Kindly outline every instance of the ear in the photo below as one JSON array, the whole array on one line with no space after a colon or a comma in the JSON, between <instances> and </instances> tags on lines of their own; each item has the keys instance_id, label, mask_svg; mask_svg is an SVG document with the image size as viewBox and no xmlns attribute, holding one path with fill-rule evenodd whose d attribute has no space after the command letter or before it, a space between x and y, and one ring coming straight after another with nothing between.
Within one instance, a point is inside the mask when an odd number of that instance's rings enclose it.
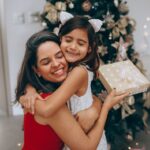
<instances>
[{"instance_id":1,"label":"ear","mask_svg":"<svg viewBox=\"0 0 150 150\"><path fill-rule=\"evenodd\" d=\"M41 75L37 68L34 66L32 66L33 71L39 76L37 77L41 77Z\"/></svg>"}]
</instances>

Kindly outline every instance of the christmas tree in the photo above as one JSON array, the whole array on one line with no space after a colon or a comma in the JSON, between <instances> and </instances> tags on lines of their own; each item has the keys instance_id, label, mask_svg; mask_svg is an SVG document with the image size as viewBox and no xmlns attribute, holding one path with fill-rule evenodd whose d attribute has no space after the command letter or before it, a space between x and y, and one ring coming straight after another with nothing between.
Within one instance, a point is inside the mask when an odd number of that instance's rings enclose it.
<instances>
[{"instance_id":1,"label":"christmas tree","mask_svg":"<svg viewBox=\"0 0 150 150\"><path fill-rule=\"evenodd\" d=\"M61 0L63 1L55 0L47 0L42 14L41 16L43 25L47 27L51 31L58 32L58 28L60 23L59 19L59 15L61 11L65 11L69 12L74 15L82 15L91 18L97 18L103 21L103 24L100 31L98 32L99 40L99 53L102 63L106 64L111 63L118 61L129 59L140 69L143 74L144 72L143 65L139 58L139 54L135 51L134 46L133 32L135 31L136 21L128 16L129 10L128 6L126 1L122 0ZM145 129L146 122L142 120L143 114L147 113L144 108L143 94L138 94L133 97L133 96L129 98L126 104L112 110L109 114L107 121L105 130L106 130L107 141L111 144L111 149L119 150L124 149L128 149L129 142L135 138L137 132ZM92 87L93 93L99 96L105 89L99 80L95 80L97 81L93 81Z\"/></svg>"}]
</instances>

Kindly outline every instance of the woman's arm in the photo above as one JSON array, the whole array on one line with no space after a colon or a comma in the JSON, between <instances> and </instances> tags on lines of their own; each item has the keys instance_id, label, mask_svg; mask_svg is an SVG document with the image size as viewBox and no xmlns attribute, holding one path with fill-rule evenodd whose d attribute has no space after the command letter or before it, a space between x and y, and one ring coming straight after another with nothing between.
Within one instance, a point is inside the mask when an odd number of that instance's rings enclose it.
<instances>
[{"instance_id":1,"label":"woman's arm","mask_svg":"<svg viewBox=\"0 0 150 150\"><path fill-rule=\"evenodd\" d=\"M57 90L48 97L46 101L39 101L37 100L35 104L35 109L36 113L45 117L48 117L55 113L58 109L66 103L72 95L76 93L87 80L88 77L87 72L83 67L75 67L69 74L67 78Z\"/></svg>"},{"instance_id":2,"label":"woman's arm","mask_svg":"<svg viewBox=\"0 0 150 150\"><path fill-rule=\"evenodd\" d=\"M105 100L104 104L102 106L101 112L99 117L95 125L94 126L87 135L85 134L79 125L69 111L66 106L61 107L57 112L50 117L48 118L42 118L39 116L36 117L36 120L39 122L50 125L61 139L72 149L74 150L78 149L79 150L95 150L101 138L108 113L108 112L112 107L118 103L124 98L130 94L128 93L118 94L114 91L112 91L107 97Z\"/></svg>"},{"instance_id":3,"label":"woman's arm","mask_svg":"<svg viewBox=\"0 0 150 150\"><path fill-rule=\"evenodd\" d=\"M99 142L102 135L103 129L100 125L100 121L97 122L96 125L88 135L86 135L74 118L66 106L63 106L53 115L51 117L43 119L43 117L41 120L40 116L36 116L36 118L35 118L37 122L42 122L51 126L59 137L63 140L62 141L70 147L70 149L75 150L95 150ZM106 115L103 117L107 117L107 113Z\"/></svg>"}]
</instances>

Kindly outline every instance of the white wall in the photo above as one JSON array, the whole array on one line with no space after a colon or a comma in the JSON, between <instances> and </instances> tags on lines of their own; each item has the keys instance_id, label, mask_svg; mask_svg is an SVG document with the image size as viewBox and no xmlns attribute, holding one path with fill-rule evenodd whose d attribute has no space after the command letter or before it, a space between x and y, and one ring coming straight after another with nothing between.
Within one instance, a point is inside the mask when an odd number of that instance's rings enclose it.
<instances>
[{"instance_id":1,"label":"white wall","mask_svg":"<svg viewBox=\"0 0 150 150\"><path fill-rule=\"evenodd\" d=\"M129 11L129 16L133 17L136 21L137 23L136 30L134 34L135 44L135 48L140 54L141 60L142 60L146 70L147 70L147 76L150 80L150 47L150 1L148 0L127 0L128 4L130 12ZM146 25L145 27L144 29L144 25ZM146 19L149 18L148 20Z\"/></svg>"},{"instance_id":2,"label":"white wall","mask_svg":"<svg viewBox=\"0 0 150 150\"><path fill-rule=\"evenodd\" d=\"M14 100L15 96L14 91L15 91L17 76L20 65L21 64L25 49L25 43L31 34L41 29L42 29L41 23L34 23L30 21L30 17L29 13L31 12L32 13L38 11L42 12L45 1L46 0L12 0L6 0L4 1L5 7L5 16L7 44L7 54L6 58L8 61L8 76L10 83L10 94L10 101ZM14 106L12 111L14 115L22 113L22 111L19 106Z\"/></svg>"}]
</instances>

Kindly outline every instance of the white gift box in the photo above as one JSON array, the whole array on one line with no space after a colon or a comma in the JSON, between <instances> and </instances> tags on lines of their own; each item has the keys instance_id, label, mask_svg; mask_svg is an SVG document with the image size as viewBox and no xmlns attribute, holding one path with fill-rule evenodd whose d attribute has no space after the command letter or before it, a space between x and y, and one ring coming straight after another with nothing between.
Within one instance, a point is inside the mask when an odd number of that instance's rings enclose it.
<instances>
[{"instance_id":1,"label":"white gift box","mask_svg":"<svg viewBox=\"0 0 150 150\"><path fill-rule=\"evenodd\" d=\"M131 95L143 92L147 90L150 86L150 82L139 70L130 60L125 60L127 61L115 62L117 63L108 64L100 66L99 71L99 78L109 93L112 89L116 88L116 91L121 92L129 91Z\"/></svg>"}]
</instances>

